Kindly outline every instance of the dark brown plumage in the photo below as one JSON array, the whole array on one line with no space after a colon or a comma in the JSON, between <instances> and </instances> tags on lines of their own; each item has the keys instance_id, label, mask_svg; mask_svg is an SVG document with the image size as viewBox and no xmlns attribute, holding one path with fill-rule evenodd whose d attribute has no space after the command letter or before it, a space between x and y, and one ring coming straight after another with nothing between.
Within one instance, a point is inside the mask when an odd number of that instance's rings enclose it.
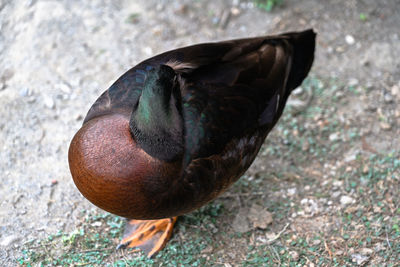
<instances>
[{"instance_id":1,"label":"dark brown plumage","mask_svg":"<svg viewBox=\"0 0 400 267\"><path fill-rule=\"evenodd\" d=\"M99 98L90 109L81 128L72 140L69 152L70 169L75 183L84 196L97 206L115 214L133 219L148 220L167 218L181 215L200 207L216 197L240 177L253 162L265 138L280 117L291 91L299 86L310 70L314 58L315 35L312 30L303 32L196 45L170 51L144 61L125 73L106 91ZM141 239L131 239L133 245L154 245L154 240L146 242ZM147 250L151 256L165 244L165 240ZM165 236L170 236L171 227Z\"/></svg>"}]
</instances>

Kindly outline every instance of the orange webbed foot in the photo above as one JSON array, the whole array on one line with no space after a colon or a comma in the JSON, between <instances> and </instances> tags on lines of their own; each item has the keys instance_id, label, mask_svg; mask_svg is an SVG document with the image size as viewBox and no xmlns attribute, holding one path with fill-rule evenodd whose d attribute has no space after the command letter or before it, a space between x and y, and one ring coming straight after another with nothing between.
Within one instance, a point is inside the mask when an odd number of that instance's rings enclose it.
<instances>
[{"instance_id":1,"label":"orange webbed foot","mask_svg":"<svg viewBox=\"0 0 400 267\"><path fill-rule=\"evenodd\" d=\"M123 237L122 241L117 247L117 249L121 248L130 247L135 247L139 248L145 252L149 258L165 247L166 244L170 238L172 233L173 227L178 217L169 218L156 220L131 220L127 223Z\"/></svg>"}]
</instances>

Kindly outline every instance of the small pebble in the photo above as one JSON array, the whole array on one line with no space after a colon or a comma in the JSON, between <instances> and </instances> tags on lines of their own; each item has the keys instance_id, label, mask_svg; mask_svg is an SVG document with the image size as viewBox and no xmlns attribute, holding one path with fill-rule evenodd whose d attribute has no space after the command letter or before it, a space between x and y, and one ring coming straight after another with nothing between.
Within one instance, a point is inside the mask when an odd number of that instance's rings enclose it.
<instances>
[{"instance_id":1,"label":"small pebble","mask_svg":"<svg viewBox=\"0 0 400 267\"><path fill-rule=\"evenodd\" d=\"M336 48L336 52L341 53L345 51L343 50L345 50L343 46L340 46Z\"/></svg>"},{"instance_id":2,"label":"small pebble","mask_svg":"<svg viewBox=\"0 0 400 267\"><path fill-rule=\"evenodd\" d=\"M347 44L349 45L353 45L355 42L355 40L353 36L351 35L346 35L345 38Z\"/></svg>"},{"instance_id":3,"label":"small pebble","mask_svg":"<svg viewBox=\"0 0 400 267\"><path fill-rule=\"evenodd\" d=\"M358 79L354 78L351 78L348 83L348 86L353 86L351 87L356 86L360 83L359 82Z\"/></svg>"},{"instance_id":4,"label":"small pebble","mask_svg":"<svg viewBox=\"0 0 400 267\"><path fill-rule=\"evenodd\" d=\"M288 195L292 196L296 194L297 193L297 189L295 188L290 188L286 191L288 191Z\"/></svg>"},{"instance_id":5,"label":"small pebble","mask_svg":"<svg viewBox=\"0 0 400 267\"><path fill-rule=\"evenodd\" d=\"M231 14L234 16L236 16L240 14L240 9L236 7L232 7L231 10Z\"/></svg>"},{"instance_id":6,"label":"small pebble","mask_svg":"<svg viewBox=\"0 0 400 267\"><path fill-rule=\"evenodd\" d=\"M266 233L266 237L268 240L272 240L276 238L278 236L276 234L270 231Z\"/></svg>"},{"instance_id":7,"label":"small pebble","mask_svg":"<svg viewBox=\"0 0 400 267\"><path fill-rule=\"evenodd\" d=\"M143 50L144 53L150 56L151 55L153 54L153 51L151 47L145 47Z\"/></svg>"},{"instance_id":8,"label":"small pebble","mask_svg":"<svg viewBox=\"0 0 400 267\"><path fill-rule=\"evenodd\" d=\"M343 181L339 180L334 180L332 184L333 186L338 187L342 187L343 183Z\"/></svg>"},{"instance_id":9,"label":"small pebble","mask_svg":"<svg viewBox=\"0 0 400 267\"><path fill-rule=\"evenodd\" d=\"M340 201L341 204L345 206L351 204L355 202L355 201L352 197L346 196L341 196Z\"/></svg>"},{"instance_id":10,"label":"small pebble","mask_svg":"<svg viewBox=\"0 0 400 267\"><path fill-rule=\"evenodd\" d=\"M70 94L71 92L71 88L67 85L63 83L60 83L58 86L61 91L66 94Z\"/></svg>"},{"instance_id":11,"label":"small pebble","mask_svg":"<svg viewBox=\"0 0 400 267\"><path fill-rule=\"evenodd\" d=\"M24 97L26 96L30 96L31 94L31 90L30 92L29 88L25 88L27 87L23 88L19 91L20 96Z\"/></svg>"},{"instance_id":12,"label":"small pebble","mask_svg":"<svg viewBox=\"0 0 400 267\"><path fill-rule=\"evenodd\" d=\"M82 114L78 114L75 116L75 120L79 121L79 120L83 119L83 118Z\"/></svg>"},{"instance_id":13,"label":"small pebble","mask_svg":"<svg viewBox=\"0 0 400 267\"><path fill-rule=\"evenodd\" d=\"M384 100L386 103L390 103L394 100L393 99L392 95L391 95L387 93L387 94L384 95Z\"/></svg>"},{"instance_id":14,"label":"small pebble","mask_svg":"<svg viewBox=\"0 0 400 267\"><path fill-rule=\"evenodd\" d=\"M356 158L358 154L359 153L352 153L347 155L346 155L344 159L345 162L350 162L356 160Z\"/></svg>"},{"instance_id":15,"label":"small pebble","mask_svg":"<svg viewBox=\"0 0 400 267\"><path fill-rule=\"evenodd\" d=\"M303 145L302 146L302 151L307 151L308 150L310 146L308 142L309 141L304 141Z\"/></svg>"},{"instance_id":16,"label":"small pebble","mask_svg":"<svg viewBox=\"0 0 400 267\"><path fill-rule=\"evenodd\" d=\"M266 229L267 229L268 225L272 223L273 219L272 214L263 207L259 205L255 204L253 204L250 209L248 216L247 216L253 227L253 228Z\"/></svg>"},{"instance_id":17,"label":"small pebble","mask_svg":"<svg viewBox=\"0 0 400 267\"><path fill-rule=\"evenodd\" d=\"M364 165L362 170L363 174L367 174L369 171L369 167L366 163L366 165Z\"/></svg>"},{"instance_id":18,"label":"small pebble","mask_svg":"<svg viewBox=\"0 0 400 267\"><path fill-rule=\"evenodd\" d=\"M330 141L334 141L338 140L339 136L339 134L337 133L333 133L329 135L329 139Z\"/></svg>"},{"instance_id":19,"label":"small pebble","mask_svg":"<svg viewBox=\"0 0 400 267\"><path fill-rule=\"evenodd\" d=\"M296 89L292 91L292 95L301 95L304 91L305 90L301 87L300 87L296 88Z\"/></svg>"},{"instance_id":20,"label":"small pebble","mask_svg":"<svg viewBox=\"0 0 400 267\"><path fill-rule=\"evenodd\" d=\"M352 259L353 262L359 264L357 265L362 265L368 261L369 257L367 256L366 256L359 254L353 254L351 255Z\"/></svg>"},{"instance_id":21,"label":"small pebble","mask_svg":"<svg viewBox=\"0 0 400 267\"><path fill-rule=\"evenodd\" d=\"M391 125L389 123L385 122L381 122L380 125L381 129L386 130L390 130L391 129Z\"/></svg>"},{"instance_id":22,"label":"small pebble","mask_svg":"<svg viewBox=\"0 0 400 267\"><path fill-rule=\"evenodd\" d=\"M97 221L92 223L91 222L91 226L98 227L102 225L102 222L101 221Z\"/></svg>"},{"instance_id":23,"label":"small pebble","mask_svg":"<svg viewBox=\"0 0 400 267\"><path fill-rule=\"evenodd\" d=\"M49 96L45 95L43 97L43 101L45 106L50 109L53 109L55 106L54 100Z\"/></svg>"},{"instance_id":24,"label":"small pebble","mask_svg":"<svg viewBox=\"0 0 400 267\"><path fill-rule=\"evenodd\" d=\"M289 254L293 260L297 262L299 259L299 253L295 251L290 251Z\"/></svg>"},{"instance_id":25,"label":"small pebble","mask_svg":"<svg viewBox=\"0 0 400 267\"><path fill-rule=\"evenodd\" d=\"M315 246L319 245L321 242L321 240L317 239L315 240L314 240L312 244Z\"/></svg>"},{"instance_id":26,"label":"small pebble","mask_svg":"<svg viewBox=\"0 0 400 267\"><path fill-rule=\"evenodd\" d=\"M391 94L394 96L399 95L400 90L399 86L395 85L393 86L392 86L391 90Z\"/></svg>"},{"instance_id":27,"label":"small pebble","mask_svg":"<svg viewBox=\"0 0 400 267\"><path fill-rule=\"evenodd\" d=\"M337 250L336 252L335 250L335 255L339 256L344 254L345 253L341 250Z\"/></svg>"}]
</instances>

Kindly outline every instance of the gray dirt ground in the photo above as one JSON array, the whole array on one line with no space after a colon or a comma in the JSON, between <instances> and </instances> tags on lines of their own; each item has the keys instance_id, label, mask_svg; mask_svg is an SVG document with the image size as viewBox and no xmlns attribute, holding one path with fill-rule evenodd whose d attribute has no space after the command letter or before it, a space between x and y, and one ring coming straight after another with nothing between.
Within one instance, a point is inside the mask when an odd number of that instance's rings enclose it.
<instances>
[{"instance_id":1,"label":"gray dirt ground","mask_svg":"<svg viewBox=\"0 0 400 267\"><path fill-rule=\"evenodd\" d=\"M83 1L0 0L0 231L0 266L13 266L21 253L21 246L27 240L44 237L59 230L70 231L76 226L82 209L96 209L79 194L71 179L67 162L67 153L70 140L79 127L89 107L104 90L125 71L147 57L174 48L195 43L299 30L311 27L318 32L318 48L312 74L319 77L335 78L345 85L369 87L372 95L366 97L340 96L347 100L338 109L348 118L353 115L358 118L350 122L362 126L361 135L365 137L372 150L382 153L400 149L400 111L398 105L400 97L400 2L396 0L324 0L285 0L283 5L269 13L254 7L250 1L183 1L127 0L107 1L103 0ZM250 169L250 174L264 168L263 161L257 160ZM360 147L361 141L343 151L342 158ZM226 25L217 21L232 8L232 13ZM390 118L384 121L380 120L378 114ZM365 21L360 19L361 12L368 17Z\"/></svg>"}]
</instances>

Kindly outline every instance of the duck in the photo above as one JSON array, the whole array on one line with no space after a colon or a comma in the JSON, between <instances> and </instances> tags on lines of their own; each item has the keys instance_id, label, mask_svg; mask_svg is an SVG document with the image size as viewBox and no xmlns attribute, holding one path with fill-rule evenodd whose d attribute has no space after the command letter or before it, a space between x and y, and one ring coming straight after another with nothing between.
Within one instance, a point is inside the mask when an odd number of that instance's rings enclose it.
<instances>
[{"instance_id":1,"label":"duck","mask_svg":"<svg viewBox=\"0 0 400 267\"><path fill-rule=\"evenodd\" d=\"M71 141L68 153L69 166L74 183L83 196L101 209L128 219L119 248L132 247L141 248L150 258L164 248L171 236L177 217L199 208L216 198L243 175L253 162L265 139L282 114L290 93L301 84L308 74L314 60L316 34L311 28L304 31L225 41L197 44L165 52L143 61L129 70L113 83L93 104L84 119L83 124Z\"/></svg>"}]
</instances>

